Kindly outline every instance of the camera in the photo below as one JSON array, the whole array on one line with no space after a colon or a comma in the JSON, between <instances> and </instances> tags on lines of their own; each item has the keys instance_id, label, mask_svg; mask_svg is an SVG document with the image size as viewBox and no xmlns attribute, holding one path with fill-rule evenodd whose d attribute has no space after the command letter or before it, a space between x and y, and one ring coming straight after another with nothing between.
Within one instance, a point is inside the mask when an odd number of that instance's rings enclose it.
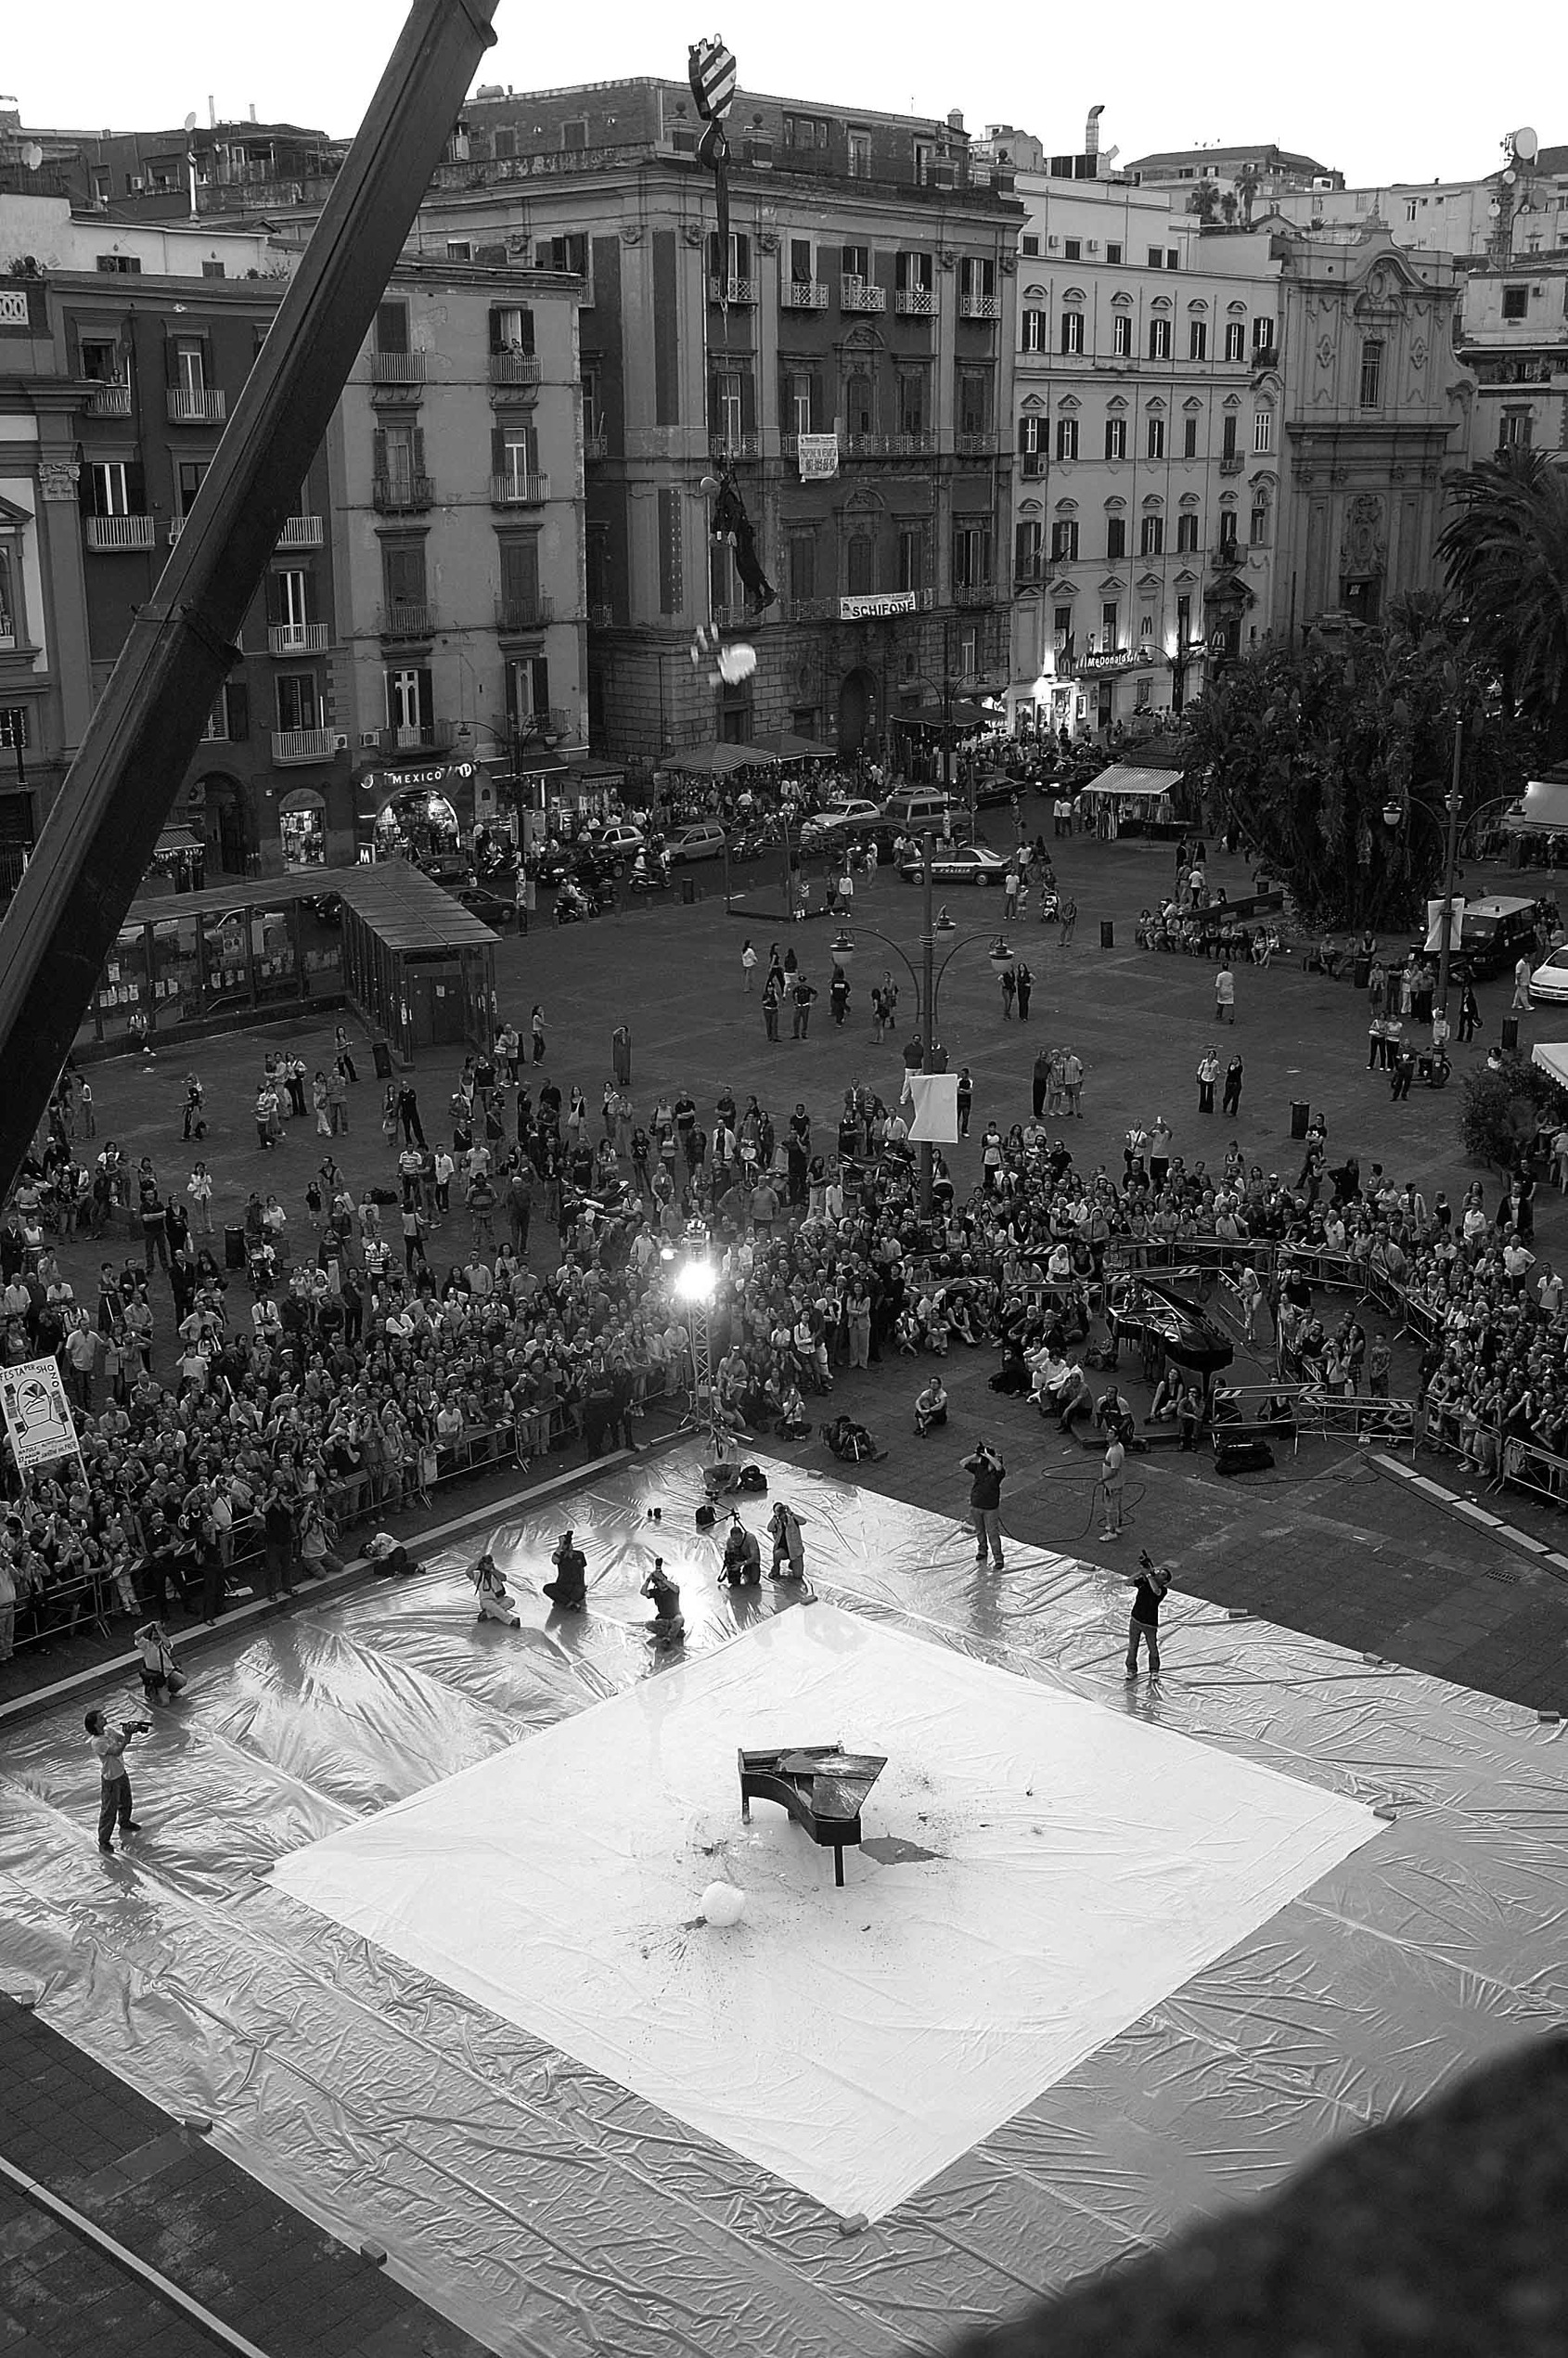
<instances>
[{"instance_id":1,"label":"camera","mask_svg":"<svg viewBox=\"0 0 1568 2358\"><path fill-rule=\"evenodd\" d=\"M152 1723L145 1720L138 1720L125 1723L122 1732L125 1735L130 1736L144 1734L151 1732Z\"/></svg>"}]
</instances>

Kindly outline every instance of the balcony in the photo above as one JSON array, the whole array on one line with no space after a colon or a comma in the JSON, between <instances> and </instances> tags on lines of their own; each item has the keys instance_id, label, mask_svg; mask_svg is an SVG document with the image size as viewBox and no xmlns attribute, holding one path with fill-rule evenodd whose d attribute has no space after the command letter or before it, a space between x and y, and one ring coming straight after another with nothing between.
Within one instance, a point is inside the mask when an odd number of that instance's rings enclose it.
<instances>
[{"instance_id":1,"label":"balcony","mask_svg":"<svg viewBox=\"0 0 1568 2358\"><path fill-rule=\"evenodd\" d=\"M933 317L938 308L936 296L932 289L898 289L894 294L894 311L896 315L908 317Z\"/></svg>"},{"instance_id":2,"label":"balcony","mask_svg":"<svg viewBox=\"0 0 1568 2358\"><path fill-rule=\"evenodd\" d=\"M708 280L708 301L712 303L741 308L756 307L758 300L757 281L750 278L711 277Z\"/></svg>"},{"instance_id":3,"label":"balcony","mask_svg":"<svg viewBox=\"0 0 1568 2358\"><path fill-rule=\"evenodd\" d=\"M998 454L999 439L996 431L983 432L956 432L954 438L955 457L977 458L993 458Z\"/></svg>"},{"instance_id":4,"label":"balcony","mask_svg":"<svg viewBox=\"0 0 1568 2358\"><path fill-rule=\"evenodd\" d=\"M827 282L790 280L780 284L780 303L782 308L802 312L826 310L829 303L829 288Z\"/></svg>"},{"instance_id":5,"label":"balcony","mask_svg":"<svg viewBox=\"0 0 1568 2358\"><path fill-rule=\"evenodd\" d=\"M495 601L496 628L508 632L530 632L548 627L554 621L554 603L551 599L536 595L500 597Z\"/></svg>"},{"instance_id":6,"label":"balcony","mask_svg":"<svg viewBox=\"0 0 1568 2358\"><path fill-rule=\"evenodd\" d=\"M996 603L997 593L996 586L993 581L980 584L955 585L953 591L953 602L956 607L966 609L989 608Z\"/></svg>"},{"instance_id":7,"label":"balcony","mask_svg":"<svg viewBox=\"0 0 1568 2358\"><path fill-rule=\"evenodd\" d=\"M428 603L405 600L398 600L379 611L378 617L378 635L383 641L427 639L432 636L435 626L433 609Z\"/></svg>"},{"instance_id":8,"label":"balcony","mask_svg":"<svg viewBox=\"0 0 1568 2358\"><path fill-rule=\"evenodd\" d=\"M426 510L433 505L433 486L431 477L421 473L400 473L394 475L376 474L373 483L373 506L380 513L401 513Z\"/></svg>"},{"instance_id":9,"label":"balcony","mask_svg":"<svg viewBox=\"0 0 1568 2358\"><path fill-rule=\"evenodd\" d=\"M97 382L88 398L85 406L89 415L97 418L130 418L132 414L132 393L128 380Z\"/></svg>"},{"instance_id":10,"label":"balcony","mask_svg":"<svg viewBox=\"0 0 1568 2358\"><path fill-rule=\"evenodd\" d=\"M1043 558L1039 555L1022 557L1016 561L1014 570L1014 587L1022 588L1035 586L1044 579L1047 568Z\"/></svg>"},{"instance_id":11,"label":"balcony","mask_svg":"<svg viewBox=\"0 0 1568 2358\"><path fill-rule=\"evenodd\" d=\"M378 750L384 754L452 750L456 737L455 723L444 720L414 724L404 724L384 728L376 733Z\"/></svg>"},{"instance_id":12,"label":"balcony","mask_svg":"<svg viewBox=\"0 0 1568 2358\"><path fill-rule=\"evenodd\" d=\"M324 622L269 625L267 632L268 652L275 657L287 657L326 651L328 638L328 628Z\"/></svg>"},{"instance_id":13,"label":"balcony","mask_svg":"<svg viewBox=\"0 0 1568 2358\"><path fill-rule=\"evenodd\" d=\"M885 312L887 304L887 291L868 279L854 276L842 276L840 280L840 308L842 313L879 314Z\"/></svg>"},{"instance_id":14,"label":"balcony","mask_svg":"<svg viewBox=\"0 0 1568 2358\"><path fill-rule=\"evenodd\" d=\"M102 553L151 550L157 543L157 522L151 516L90 516L85 519L87 548Z\"/></svg>"},{"instance_id":15,"label":"balcony","mask_svg":"<svg viewBox=\"0 0 1568 2358\"><path fill-rule=\"evenodd\" d=\"M275 765L282 767L329 761L340 749L338 735L330 729L312 728L271 732L272 759Z\"/></svg>"},{"instance_id":16,"label":"balcony","mask_svg":"<svg viewBox=\"0 0 1568 2358\"><path fill-rule=\"evenodd\" d=\"M788 624L798 624L837 620L838 603L836 598L786 598L781 602L781 618Z\"/></svg>"},{"instance_id":17,"label":"balcony","mask_svg":"<svg viewBox=\"0 0 1568 2358\"><path fill-rule=\"evenodd\" d=\"M584 432L584 457L585 464L601 463L609 456L607 432Z\"/></svg>"},{"instance_id":18,"label":"balcony","mask_svg":"<svg viewBox=\"0 0 1568 2358\"><path fill-rule=\"evenodd\" d=\"M168 422L173 425L199 426L222 425L226 416L226 395L222 391L167 388L166 393L166 412Z\"/></svg>"},{"instance_id":19,"label":"balcony","mask_svg":"<svg viewBox=\"0 0 1568 2358\"><path fill-rule=\"evenodd\" d=\"M317 516L297 515L285 520L276 546L280 548L312 548L325 546L324 520Z\"/></svg>"},{"instance_id":20,"label":"balcony","mask_svg":"<svg viewBox=\"0 0 1568 2358\"><path fill-rule=\"evenodd\" d=\"M1238 452L1229 452L1221 456L1219 462L1219 471L1222 476L1238 476L1243 470L1245 463L1244 454Z\"/></svg>"},{"instance_id":21,"label":"balcony","mask_svg":"<svg viewBox=\"0 0 1568 2358\"><path fill-rule=\"evenodd\" d=\"M551 496L549 476L539 473L510 472L492 477L491 502L494 507L536 507L545 505Z\"/></svg>"},{"instance_id":22,"label":"balcony","mask_svg":"<svg viewBox=\"0 0 1568 2358\"><path fill-rule=\"evenodd\" d=\"M1048 462L1047 454L1043 451L1024 452L1021 457L1021 473L1025 480L1042 480L1047 476Z\"/></svg>"},{"instance_id":23,"label":"balcony","mask_svg":"<svg viewBox=\"0 0 1568 2358\"><path fill-rule=\"evenodd\" d=\"M1228 538L1221 540L1211 547L1209 553L1212 564L1219 568L1236 568L1244 561L1245 550L1238 539Z\"/></svg>"},{"instance_id":24,"label":"balcony","mask_svg":"<svg viewBox=\"0 0 1568 2358\"><path fill-rule=\"evenodd\" d=\"M761 439L756 432L743 432L733 435L710 436L709 448L710 458L716 464L731 464L755 461L761 457Z\"/></svg>"},{"instance_id":25,"label":"balcony","mask_svg":"<svg viewBox=\"0 0 1568 2358\"><path fill-rule=\"evenodd\" d=\"M615 612L612 605L606 603L589 604L587 612L587 619L590 628L610 628L615 626Z\"/></svg>"},{"instance_id":26,"label":"balcony","mask_svg":"<svg viewBox=\"0 0 1568 2358\"><path fill-rule=\"evenodd\" d=\"M1002 300L999 296L970 292L959 294L958 306L958 316L961 320L988 322L1000 320L1002 314Z\"/></svg>"},{"instance_id":27,"label":"balcony","mask_svg":"<svg viewBox=\"0 0 1568 2358\"><path fill-rule=\"evenodd\" d=\"M492 385L507 387L536 387L541 380L541 366L537 355L515 351L502 351L489 355L489 375Z\"/></svg>"},{"instance_id":28,"label":"balcony","mask_svg":"<svg viewBox=\"0 0 1568 2358\"><path fill-rule=\"evenodd\" d=\"M425 354L417 353L385 353L378 351L371 354L371 380L374 385L413 389L422 387L425 381Z\"/></svg>"},{"instance_id":29,"label":"balcony","mask_svg":"<svg viewBox=\"0 0 1568 2358\"><path fill-rule=\"evenodd\" d=\"M932 432L852 434L845 437L842 445L842 455L845 459L865 460L903 460L935 455L939 437Z\"/></svg>"}]
</instances>

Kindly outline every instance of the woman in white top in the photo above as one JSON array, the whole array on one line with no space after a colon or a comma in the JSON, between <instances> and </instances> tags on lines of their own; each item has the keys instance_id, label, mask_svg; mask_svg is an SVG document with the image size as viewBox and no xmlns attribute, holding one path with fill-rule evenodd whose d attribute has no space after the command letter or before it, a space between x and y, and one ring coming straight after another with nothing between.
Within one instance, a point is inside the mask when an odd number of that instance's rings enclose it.
<instances>
[{"instance_id":1,"label":"woman in white top","mask_svg":"<svg viewBox=\"0 0 1568 2358\"><path fill-rule=\"evenodd\" d=\"M743 987L748 994L754 990L754 971L758 962L758 956L749 936L743 944L740 959L743 972Z\"/></svg>"},{"instance_id":2,"label":"woman in white top","mask_svg":"<svg viewBox=\"0 0 1568 2358\"><path fill-rule=\"evenodd\" d=\"M199 1232L210 1235L213 1232L211 1205L213 1190L212 1180L204 1162L198 1162L193 1167L186 1184L186 1192L193 1201L195 1223Z\"/></svg>"}]
</instances>

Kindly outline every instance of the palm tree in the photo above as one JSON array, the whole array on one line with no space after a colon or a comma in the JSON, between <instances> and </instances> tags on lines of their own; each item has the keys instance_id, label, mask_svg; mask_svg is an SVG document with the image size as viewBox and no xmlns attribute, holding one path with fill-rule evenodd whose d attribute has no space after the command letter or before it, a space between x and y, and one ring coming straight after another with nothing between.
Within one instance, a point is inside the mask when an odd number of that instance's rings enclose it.
<instances>
[{"instance_id":1,"label":"palm tree","mask_svg":"<svg viewBox=\"0 0 1568 2358\"><path fill-rule=\"evenodd\" d=\"M1568 755L1568 469L1541 450L1512 446L1456 477L1451 488L1459 510L1437 542L1451 588L1466 611L1472 640L1497 666L1510 709L1522 712L1543 728L1549 760Z\"/></svg>"},{"instance_id":2,"label":"palm tree","mask_svg":"<svg viewBox=\"0 0 1568 2358\"><path fill-rule=\"evenodd\" d=\"M1250 160L1243 162L1234 176L1233 183L1240 207L1243 225L1250 226L1256 195L1262 185L1263 175L1257 164Z\"/></svg>"},{"instance_id":3,"label":"palm tree","mask_svg":"<svg viewBox=\"0 0 1568 2358\"><path fill-rule=\"evenodd\" d=\"M1212 225L1216 219L1219 201L1219 191L1215 183L1207 178L1200 179L1189 195L1186 208L1189 213L1196 215L1203 226Z\"/></svg>"}]
</instances>

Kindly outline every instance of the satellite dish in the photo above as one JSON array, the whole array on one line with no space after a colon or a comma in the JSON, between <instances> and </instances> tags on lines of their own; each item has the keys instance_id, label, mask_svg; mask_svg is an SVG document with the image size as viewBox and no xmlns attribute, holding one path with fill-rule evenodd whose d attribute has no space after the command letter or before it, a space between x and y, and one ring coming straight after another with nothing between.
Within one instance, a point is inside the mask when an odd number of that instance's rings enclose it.
<instances>
[{"instance_id":1,"label":"satellite dish","mask_svg":"<svg viewBox=\"0 0 1568 2358\"><path fill-rule=\"evenodd\" d=\"M44 160L44 150L37 142L29 142L21 150L21 161L26 169L35 172L39 169Z\"/></svg>"},{"instance_id":2,"label":"satellite dish","mask_svg":"<svg viewBox=\"0 0 1568 2358\"><path fill-rule=\"evenodd\" d=\"M184 120L184 128L187 134L193 133L197 126L198 119L196 112L190 111Z\"/></svg>"},{"instance_id":3,"label":"satellite dish","mask_svg":"<svg viewBox=\"0 0 1568 2358\"><path fill-rule=\"evenodd\" d=\"M1538 139L1536 129L1525 125L1511 135L1511 144L1514 155L1522 162L1530 163L1536 161L1538 153Z\"/></svg>"}]
</instances>

